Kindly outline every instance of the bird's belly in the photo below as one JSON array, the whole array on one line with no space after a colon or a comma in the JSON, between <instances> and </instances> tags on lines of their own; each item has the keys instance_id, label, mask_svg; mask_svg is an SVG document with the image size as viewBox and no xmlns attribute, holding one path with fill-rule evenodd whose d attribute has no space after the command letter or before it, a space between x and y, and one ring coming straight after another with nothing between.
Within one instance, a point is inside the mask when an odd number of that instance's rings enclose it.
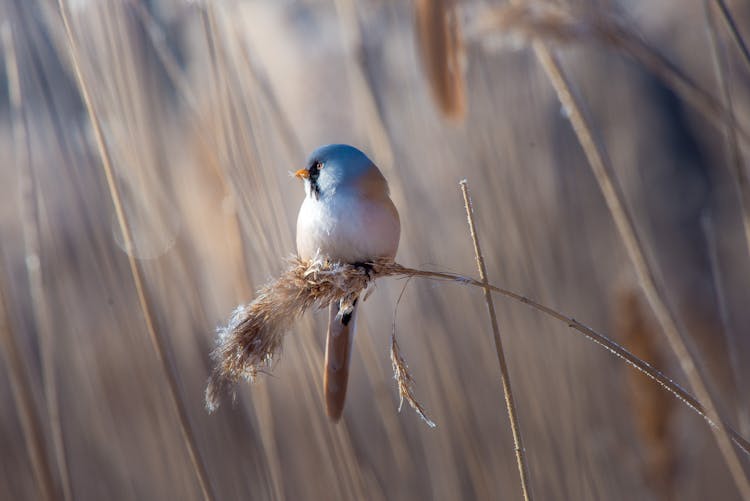
<instances>
[{"instance_id":1,"label":"bird's belly","mask_svg":"<svg viewBox=\"0 0 750 501\"><path fill-rule=\"evenodd\" d=\"M397 212L390 199L367 201L357 198L342 197L334 201L328 200L322 201L306 198L300 209L297 226L297 245L300 258L309 259L318 254L333 260L351 263L364 261L378 257L395 257L400 235L400 224Z\"/></svg>"}]
</instances>

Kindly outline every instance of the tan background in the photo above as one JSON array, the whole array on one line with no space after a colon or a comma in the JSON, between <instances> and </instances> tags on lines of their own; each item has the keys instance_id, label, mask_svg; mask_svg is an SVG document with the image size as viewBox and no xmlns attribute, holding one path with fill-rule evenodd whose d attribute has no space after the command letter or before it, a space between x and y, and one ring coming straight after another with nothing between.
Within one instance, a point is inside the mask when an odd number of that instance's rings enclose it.
<instances>
[{"instance_id":1,"label":"tan background","mask_svg":"<svg viewBox=\"0 0 750 501\"><path fill-rule=\"evenodd\" d=\"M366 151L383 169L402 217L402 239L398 259L404 265L477 274L457 181L466 178L472 191L491 280L556 308L624 343L683 384L683 376L642 303L629 261L574 133L531 51L521 44L465 42L466 115L462 123L447 122L434 105L416 47L411 3L382 0L357 2L299 1L213 1L208 43L203 3L166 0L143 2L70 0L69 5L83 72L101 121L126 208L156 327L167 338L190 420L218 499L521 499L511 441L482 291L451 284L412 280L395 320L402 350L416 381L416 393L438 426L429 430L408 407L399 414L387 349L395 303L403 282L384 280L362 309L347 404L341 424L329 424L321 402L324 313L311 313L290 333L272 375L240 388L238 403L208 416L202 401L214 328L281 268L294 249L294 222L304 191L288 173L301 167L308 152L322 143L348 142ZM148 339L89 120L72 72L67 43L55 2L5 1L0 12L6 34L0 101L0 258L9 329L20 341L56 478L44 394L44 362L51 362L66 458L75 499L200 499L161 369ZM749 314L747 307L748 257L722 133L644 68L594 41L558 47L561 58L607 149L667 298L688 331L725 416L748 438ZM537 499L740 499L709 431L701 419L595 345L524 306L496 300ZM578 12L614 14L710 93L718 96L703 4L696 0L574 3ZM0 499L38 499L9 383L0 383ZM717 24L729 58L736 114L747 127L749 72L723 24ZM12 109L8 82L15 53L21 90L20 108ZM746 35L750 12L738 2L728 2L739 27ZM717 305L717 279L728 315L723 324Z\"/></svg>"}]
</instances>

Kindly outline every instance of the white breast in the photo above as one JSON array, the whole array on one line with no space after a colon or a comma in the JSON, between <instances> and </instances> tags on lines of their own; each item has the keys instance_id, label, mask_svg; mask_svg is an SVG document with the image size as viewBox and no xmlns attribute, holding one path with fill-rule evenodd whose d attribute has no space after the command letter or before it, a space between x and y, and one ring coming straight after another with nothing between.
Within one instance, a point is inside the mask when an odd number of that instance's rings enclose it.
<instances>
[{"instance_id":1,"label":"white breast","mask_svg":"<svg viewBox=\"0 0 750 501\"><path fill-rule=\"evenodd\" d=\"M312 197L306 197L300 209L297 224L297 245L299 256L304 259L310 259L318 253L330 259L349 263L362 262L377 257L395 257L400 235L400 223L397 211L389 197L374 200L370 200L357 194L345 194L340 192L318 201Z\"/></svg>"}]
</instances>

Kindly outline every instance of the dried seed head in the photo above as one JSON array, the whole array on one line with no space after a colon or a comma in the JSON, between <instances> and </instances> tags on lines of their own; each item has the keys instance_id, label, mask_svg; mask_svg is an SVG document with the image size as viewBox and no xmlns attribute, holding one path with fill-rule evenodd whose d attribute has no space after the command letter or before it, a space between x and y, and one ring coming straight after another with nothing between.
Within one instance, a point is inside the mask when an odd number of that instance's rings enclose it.
<instances>
[{"instance_id":1,"label":"dried seed head","mask_svg":"<svg viewBox=\"0 0 750 501\"><path fill-rule=\"evenodd\" d=\"M385 276L416 276L424 273L417 270L406 269L389 259L377 259L362 266L331 262L318 257L306 262L293 256L289 263L289 267L274 281L261 288L253 302L247 305L241 305L234 310L227 324L217 329L217 345L212 355L215 365L205 392L205 403L209 412L216 410L222 397L232 392L234 385L243 378L251 382L270 365L280 351L284 334L290 330L297 319L310 307L324 308L335 300L344 305L353 305L354 300L362 295L375 279ZM414 396L413 383L406 364L400 354L394 331L391 348L391 359L401 401L406 400L430 427L435 426Z\"/></svg>"},{"instance_id":2,"label":"dried seed head","mask_svg":"<svg viewBox=\"0 0 750 501\"><path fill-rule=\"evenodd\" d=\"M395 335L391 337L391 348L390 355L392 366L399 393L400 401L398 410L400 412L405 399L414 410L428 426L435 427L436 425L427 415L423 407L415 397L413 388L414 384L413 378L408 371L408 367L401 354Z\"/></svg>"},{"instance_id":3,"label":"dried seed head","mask_svg":"<svg viewBox=\"0 0 750 501\"><path fill-rule=\"evenodd\" d=\"M415 5L415 16L417 43L433 96L439 108L448 119L460 120L465 116L466 103L462 64L463 60L463 44L453 0L416 0Z\"/></svg>"},{"instance_id":4,"label":"dried seed head","mask_svg":"<svg viewBox=\"0 0 750 501\"><path fill-rule=\"evenodd\" d=\"M262 372L269 367L280 351L284 334L290 330L297 319L312 306L323 308L333 301L349 304L364 291L376 277L393 273L403 269L390 260L376 260L369 264L371 269L346 264L334 263L318 258L308 261L291 258L289 267L279 278L263 287L252 303L236 308L226 326L217 329L217 345L212 355L215 364L205 395L207 410L212 411L218 407L221 396L229 392L236 382L243 378L251 382Z\"/></svg>"}]
</instances>

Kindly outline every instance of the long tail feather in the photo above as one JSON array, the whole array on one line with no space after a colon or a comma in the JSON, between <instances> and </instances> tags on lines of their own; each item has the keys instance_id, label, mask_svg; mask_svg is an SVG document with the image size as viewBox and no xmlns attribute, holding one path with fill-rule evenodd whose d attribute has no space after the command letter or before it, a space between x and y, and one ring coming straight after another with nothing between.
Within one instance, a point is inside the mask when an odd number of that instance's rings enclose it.
<instances>
[{"instance_id":1,"label":"long tail feather","mask_svg":"<svg viewBox=\"0 0 750 501\"><path fill-rule=\"evenodd\" d=\"M346 395L349 372L349 367L355 331L356 321L357 303L355 302L351 312L340 314L340 305L332 302L329 308L329 321L325 357L324 388L327 414L335 423L340 419L344 406Z\"/></svg>"}]
</instances>

